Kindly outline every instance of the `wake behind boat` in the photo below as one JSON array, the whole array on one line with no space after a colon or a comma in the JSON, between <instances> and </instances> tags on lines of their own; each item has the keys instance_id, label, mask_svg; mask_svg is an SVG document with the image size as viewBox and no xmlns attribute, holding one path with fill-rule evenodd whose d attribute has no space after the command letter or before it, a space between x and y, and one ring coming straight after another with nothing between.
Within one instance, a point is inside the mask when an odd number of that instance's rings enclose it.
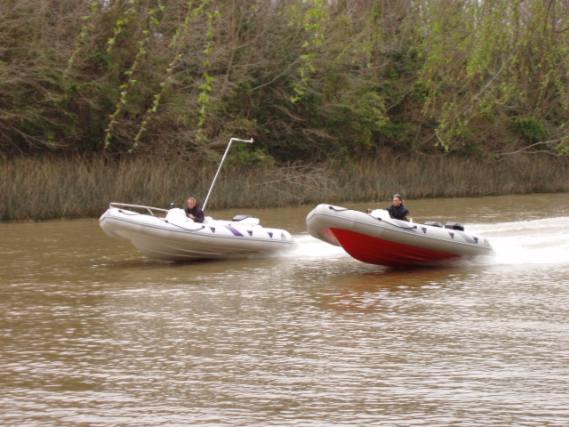
<instances>
[{"instance_id":1,"label":"wake behind boat","mask_svg":"<svg viewBox=\"0 0 569 427\"><path fill-rule=\"evenodd\" d=\"M386 210L380 209L367 213L327 204L320 204L308 214L306 221L309 234L331 244L341 246L354 258L367 263L396 267L426 265L433 265L457 258L490 255L494 253L487 239L465 232L459 223L447 223L443 228L442 224L432 222L423 224L415 223L393 219Z\"/></svg>"},{"instance_id":2,"label":"wake behind boat","mask_svg":"<svg viewBox=\"0 0 569 427\"><path fill-rule=\"evenodd\" d=\"M230 258L273 253L294 248L294 240L286 230L261 227L259 219L243 215L236 216L231 221L214 219L206 216L203 223L197 223L187 217L184 209L176 208L167 210L148 206L117 203L111 203L108 209L99 219L100 226L108 236L126 240L133 244L142 254L152 258L177 261L186 260Z\"/></svg>"}]
</instances>

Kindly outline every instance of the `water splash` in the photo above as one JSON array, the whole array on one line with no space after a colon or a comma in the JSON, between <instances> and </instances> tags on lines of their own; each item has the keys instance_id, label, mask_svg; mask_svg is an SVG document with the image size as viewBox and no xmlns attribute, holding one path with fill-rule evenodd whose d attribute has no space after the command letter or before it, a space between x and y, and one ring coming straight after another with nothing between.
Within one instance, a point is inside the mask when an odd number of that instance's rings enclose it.
<instances>
[{"instance_id":1,"label":"water splash","mask_svg":"<svg viewBox=\"0 0 569 427\"><path fill-rule=\"evenodd\" d=\"M485 224L473 224L468 226L467 230L477 233L489 239L497 254L491 262L495 264L518 265L564 264L569 264L569 217L558 217L554 218Z\"/></svg>"},{"instance_id":2,"label":"water splash","mask_svg":"<svg viewBox=\"0 0 569 427\"><path fill-rule=\"evenodd\" d=\"M474 264L491 265L534 265L569 264L569 217L558 217L545 219L479 224L466 224L467 232L478 234L489 239L496 253L494 257L485 257L475 260ZM298 246L292 251L288 252L285 256L310 259L319 258L330 258L335 259L350 256L340 247L331 245L306 234L294 235Z\"/></svg>"},{"instance_id":3,"label":"water splash","mask_svg":"<svg viewBox=\"0 0 569 427\"><path fill-rule=\"evenodd\" d=\"M340 258L349 256L340 246L335 246L315 238L307 234L294 235L297 245L295 249L289 252L285 253L285 256L290 257L305 258L309 259L318 258Z\"/></svg>"}]
</instances>

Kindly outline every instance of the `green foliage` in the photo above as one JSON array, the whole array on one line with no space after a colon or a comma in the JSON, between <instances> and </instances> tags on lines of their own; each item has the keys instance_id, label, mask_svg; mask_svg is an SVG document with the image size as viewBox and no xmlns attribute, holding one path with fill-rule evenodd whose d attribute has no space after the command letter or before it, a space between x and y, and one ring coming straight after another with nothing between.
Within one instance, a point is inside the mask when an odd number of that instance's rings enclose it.
<instances>
[{"instance_id":1,"label":"green foliage","mask_svg":"<svg viewBox=\"0 0 569 427\"><path fill-rule=\"evenodd\" d=\"M264 166L270 167L274 165L274 159L265 152L265 150L258 148L252 148L249 146L241 145L237 145L232 148L232 152L228 163L236 166L238 165L248 167L257 166L255 167Z\"/></svg>"},{"instance_id":2,"label":"green foliage","mask_svg":"<svg viewBox=\"0 0 569 427\"><path fill-rule=\"evenodd\" d=\"M534 117L528 116L521 116L519 117L514 117L512 120L512 126L514 131L526 141L531 143L535 143L543 140L547 138L547 131L543 123L539 120Z\"/></svg>"},{"instance_id":3,"label":"green foliage","mask_svg":"<svg viewBox=\"0 0 569 427\"><path fill-rule=\"evenodd\" d=\"M65 75L67 76L74 65L75 59L90 33L92 33L94 29L93 20L99 10L100 2L97 0L92 0L89 6L89 10L86 15L81 16L82 24L75 45L74 49L71 55L68 60Z\"/></svg>"},{"instance_id":4,"label":"green foliage","mask_svg":"<svg viewBox=\"0 0 569 427\"><path fill-rule=\"evenodd\" d=\"M203 69L202 78L202 82L198 87L199 92L197 97L198 111L198 121L197 125L198 129L197 136L198 143L205 143L205 136L203 131L207 118L210 101L210 96L212 92L214 83L216 79L207 72L210 65L214 42L214 27L215 21L220 15L219 10L215 8L214 12L207 12L207 24L206 43L203 52L203 59L200 67Z\"/></svg>"},{"instance_id":5,"label":"green foliage","mask_svg":"<svg viewBox=\"0 0 569 427\"><path fill-rule=\"evenodd\" d=\"M129 150L131 153L137 149L142 139L143 134L147 131L150 121L157 113L164 94L172 83L174 71L176 67L182 60L182 56L181 52L185 45L192 21L200 15L207 3L207 1L202 2L200 6L195 8L192 0L187 0L185 4L186 9L184 19L178 24L168 45L169 50L173 53L166 68L165 73L159 84L159 90L152 95L151 104L146 110L133 140L132 146Z\"/></svg>"},{"instance_id":6,"label":"green foliage","mask_svg":"<svg viewBox=\"0 0 569 427\"><path fill-rule=\"evenodd\" d=\"M301 52L298 59L298 78L292 81L292 89L294 94L290 98L291 103L297 103L304 97L309 86L311 75L317 71L315 62L317 53L324 43L325 37L325 28L328 15L328 11L327 2L323 0L310 0L298 5L298 10L293 10L293 16L301 22L297 22L291 21L291 26L298 25L303 35L303 41L301 47Z\"/></svg>"},{"instance_id":7,"label":"green foliage","mask_svg":"<svg viewBox=\"0 0 569 427\"><path fill-rule=\"evenodd\" d=\"M127 98L133 87L137 84L136 75L139 67L146 52L146 48L149 42L151 36L156 30L160 22L158 16L165 9L160 0L158 0L155 7L150 7L147 12L147 28L142 29L141 36L138 42L136 54L133 62L124 75L125 80L119 85L119 98L113 112L109 117L109 121L105 131L103 148L108 149L111 144L113 129L118 123L118 116L126 106L127 102ZM116 37L123 31L127 18L122 19L117 19L113 33L113 37L107 41L107 52L109 54L116 41ZM133 9L136 5L136 1L131 1L131 8L127 9L126 17L133 15Z\"/></svg>"},{"instance_id":8,"label":"green foliage","mask_svg":"<svg viewBox=\"0 0 569 427\"><path fill-rule=\"evenodd\" d=\"M242 162L288 161L373 156L386 147L400 152L442 153L451 152L479 156L531 150L567 155L569 104L569 23L569 3L534 0L455 2L432 0L361 2L314 0L219 2L208 0L143 0L70 2L66 7L54 8L48 0L23 0L0 3L0 155L55 152L64 154L108 151L108 156L132 152L166 153L209 158L215 145L231 136L256 137L257 145L243 157Z\"/></svg>"}]
</instances>

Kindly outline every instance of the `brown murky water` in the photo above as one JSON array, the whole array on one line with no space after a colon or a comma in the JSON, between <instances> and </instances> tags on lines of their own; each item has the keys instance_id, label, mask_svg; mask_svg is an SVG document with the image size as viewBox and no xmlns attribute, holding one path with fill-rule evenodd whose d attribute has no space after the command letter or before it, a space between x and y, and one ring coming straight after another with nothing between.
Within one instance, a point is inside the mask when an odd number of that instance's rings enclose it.
<instances>
[{"instance_id":1,"label":"brown murky water","mask_svg":"<svg viewBox=\"0 0 569 427\"><path fill-rule=\"evenodd\" d=\"M283 226L298 236L297 251L279 258L183 264L171 264L144 259L126 242L111 240L99 230L96 219L0 225L0 425L286 425L479 426L484 425L569 426L569 194L468 199L409 201L415 219L458 219L492 240L498 253L494 261L483 264L463 263L441 269L394 271L357 262L338 249L303 235L305 215L311 207L253 211L266 225ZM371 203L351 207L373 207ZM228 218L234 211L219 214Z\"/></svg>"}]
</instances>

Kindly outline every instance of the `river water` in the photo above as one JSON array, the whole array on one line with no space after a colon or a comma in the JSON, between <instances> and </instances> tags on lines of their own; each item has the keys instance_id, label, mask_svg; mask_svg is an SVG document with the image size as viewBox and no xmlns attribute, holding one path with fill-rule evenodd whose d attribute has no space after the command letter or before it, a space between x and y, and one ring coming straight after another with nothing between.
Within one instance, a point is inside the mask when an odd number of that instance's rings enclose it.
<instances>
[{"instance_id":1,"label":"river water","mask_svg":"<svg viewBox=\"0 0 569 427\"><path fill-rule=\"evenodd\" d=\"M459 263L450 267L397 271L354 261L340 249L311 238L304 231L304 217L310 208L245 210L260 217L264 225L285 227L298 237L298 249L282 257L180 264L151 261L139 255L128 243L107 238L94 219L35 223L0 224L0 425L260 425L503 426L569 426L569 194L462 199L409 201L414 219L460 220L492 241L498 254L492 261ZM362 209L376 206L370 203L347 206ZM235 211L216 214L229 218Z\"/></svg>"}]
</instances>

